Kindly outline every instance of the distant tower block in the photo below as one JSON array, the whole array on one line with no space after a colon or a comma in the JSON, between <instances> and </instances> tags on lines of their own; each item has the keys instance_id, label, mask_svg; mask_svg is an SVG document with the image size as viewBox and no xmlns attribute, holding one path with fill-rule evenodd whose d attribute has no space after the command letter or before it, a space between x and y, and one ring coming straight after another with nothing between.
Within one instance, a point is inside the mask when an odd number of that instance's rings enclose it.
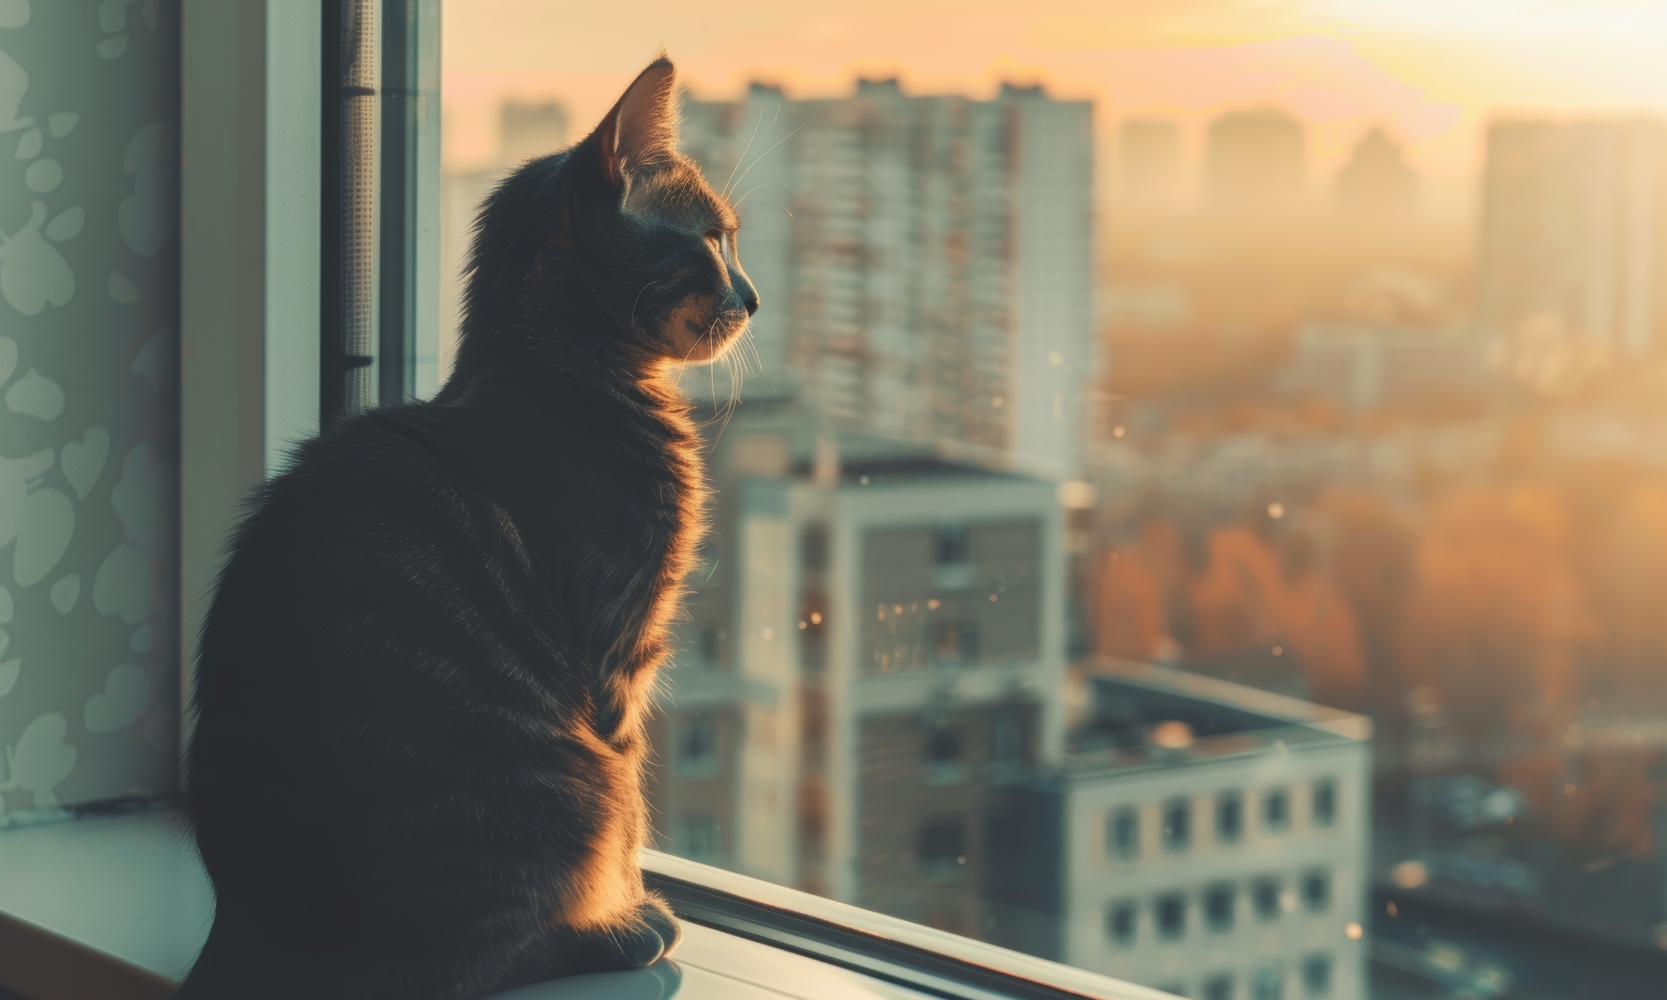
<instances>
[{"instance_id":1,"label":"distant tower block","mask_svg":"<svg viewBox=\"0 0 1667 1000\"><path fill-rule=\"evenodd\" d=\"M1119 212L1141 215L1175 210L1180 207L1183 191L1183 168L1179 127L1173 120L1133 118L1121 122L1118 136Z\"/></svg>"},{"instance_id":2,"label":"distant tower block","mask_svg":"<svg viewBox=\"0 0 1667 1000\"><path fill-rule=\"evenodd\" d=\"M1304 130L1300 123L1278 109L1257 109L1229 112L1213 120L1208 128L1207 177L1211 207L1231 215L1274 216L1298 207L1306 197L1307 180Z\"/></svg>"},{"instance_id":3,"label":"distant tower block","mask_svg":"<svg viewBox=\"0 0 1667 1000\"><path fill-rule=\"evenodd\" d=\"M566 145L568 129L567 115L563 106L557 103L525 104L510 102L502 105L500 159L504 166L514 166L530 158L547 155Z\"/></svg>"},{"instance_id":4,"label":"distant tower block","mask_svg":"<svg viewBox=\"0 0 1667 1000\"><path fill-rule=\"evenodd\" d=\"M1351 216L1387 221L1408 219L1417 211L1419 178L1404 159L1400 145L1380 127L1374 127L1355 144L1350 160L1337 175L1336 194L1339 207Z\"/></svg>"}]
</instances>

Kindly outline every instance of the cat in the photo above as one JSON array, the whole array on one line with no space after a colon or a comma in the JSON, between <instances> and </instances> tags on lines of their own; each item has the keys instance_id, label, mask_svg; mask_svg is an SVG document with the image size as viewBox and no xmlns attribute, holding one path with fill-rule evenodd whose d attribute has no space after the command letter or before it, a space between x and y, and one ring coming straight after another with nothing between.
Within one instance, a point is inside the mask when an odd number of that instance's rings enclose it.
<instances>
[{"instance_id":1,"label":"cat","mask_svg":"<svg viewBox=\"0 0 1667 1000\"><path fill-rule=\"evenodd\" d=\"M636 856L649 830L641 783L647 748L643 718L702 527L705 493L698 432L672 379L684 362L713 362L745 332L760 301L739 260L736 213L678 150L675 68L662 55L638 76L592 134L571 148L524 164L489 195L475 226L455 373L432 401L365 412L303 445L289 469L259 490L237 532L201 637L187 765L188 815L218 902L208 940L178 998L471 998L564 975L650 965L678 942L678 925L665 904L645 891Z\"/></svg>"}]
</instances>

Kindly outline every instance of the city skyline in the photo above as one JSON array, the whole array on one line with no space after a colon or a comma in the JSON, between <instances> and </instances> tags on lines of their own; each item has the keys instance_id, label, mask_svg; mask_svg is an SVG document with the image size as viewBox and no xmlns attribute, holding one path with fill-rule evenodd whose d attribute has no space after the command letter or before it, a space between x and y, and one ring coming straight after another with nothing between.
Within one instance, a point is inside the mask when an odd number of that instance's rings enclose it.
<instances>
[{"instance_id":1,"label":"city skyline","mask_svg":"<svg viewBox=\"0 0 1667 1000\"><path fill-rule=\"evenodd\" d=\"M1250 5L1219 0L1136 4L1100 14L1068 3L938 2L845 5L839 14L744 3L721 22L706 10L652 2L647 9L581 11L559 22L535 16L525 0L491 0L447 11L445 94L451 159L480 163L495 152L491 110L499 100L563 98L580 130L599 119L621 84L664 44L700 100L735 100L755 79L781 86L793 100L845 95L859 78L899 77L905 92L989 98L1005 83L1043 84L1056 99L1094 100L1102 142L1129 116L1162 115L1182 120L1194 148L1204 122L1230 107L1277 105L1309 125L1314 168L1329 174L1345 163L1353 143L1376 124L1405 140L1412 167L1440 183L1470 180L1481 166L1484 123L1496 116L1531 113L1561 116L1667 111L1667 82L1648 72L1650 47L1667 39L1667 12L1640 4L1558 5L1502 0L1468 5L1461 14L1428 4L1351 0ZM511 20L524 28L506 40L495 27Z\"/></svg>"}]
</instances>

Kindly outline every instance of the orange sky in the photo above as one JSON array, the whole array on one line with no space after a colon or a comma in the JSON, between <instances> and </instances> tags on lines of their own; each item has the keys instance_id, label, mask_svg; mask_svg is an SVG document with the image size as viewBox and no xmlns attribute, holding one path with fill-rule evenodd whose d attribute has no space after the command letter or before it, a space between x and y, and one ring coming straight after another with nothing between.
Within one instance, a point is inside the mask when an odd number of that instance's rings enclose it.
<instances>
[{"instance_id":1,"label":"orange sky","mask_svg":"<svg viewBox=\"0 0 1667 1000\"><path fill-rule=\"evenodd\" d=\"M505 96L559 98L569 106L577 130L587 130L662 44L679 64L685 83L701 97L731 97L753 78L780 83L795 97L846 93L859 75L898 75L908 91L989 95L1001 80L1045 83L1055 95L1094 99L1101 131L1128 114L1169 114L1195 127L1226 106L1278 104L1308 121L1312 163L1321 173L1335 169L1353 139L1374 121L1386 124L1407 143L1411 162L1437 183L1466 183L1478 161L1480 126L1494 113L1667 112L1667 0L1105 0L1093 4L1060 0L851 0L840 2L622 0L606 3L541 0L463 0L445 5L444 78L448 161L459 166L487 160L496 146L494 106Z\"/></svg>"}]
</instances>

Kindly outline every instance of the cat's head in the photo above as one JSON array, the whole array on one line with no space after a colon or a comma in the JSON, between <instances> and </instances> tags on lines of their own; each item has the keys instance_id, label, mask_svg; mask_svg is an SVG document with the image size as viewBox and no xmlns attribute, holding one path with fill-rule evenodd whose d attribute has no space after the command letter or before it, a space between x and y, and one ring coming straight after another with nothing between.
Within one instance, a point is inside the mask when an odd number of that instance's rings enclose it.
<instances>
[{"instance_id":1,"label":"cat's head","mask_svg":"<svg viewBox=\"0 0 1667 1000\"><path fill-rule=\"evenodd\" d=\"M507 180L487 203L477 229L470 311L506 306L523 322L542 312L567 308L560 296L581 293L610 320L608 335L622 340L632 353L672 361L708 362L722 355L746 329L760 299L742 267L737 240L738 218L726 199L709 186L696 163L678 151L678 116L674 65L662 56L637 77L591 135L565 152L528 163Z\"/></svg>"}]
</instances>

